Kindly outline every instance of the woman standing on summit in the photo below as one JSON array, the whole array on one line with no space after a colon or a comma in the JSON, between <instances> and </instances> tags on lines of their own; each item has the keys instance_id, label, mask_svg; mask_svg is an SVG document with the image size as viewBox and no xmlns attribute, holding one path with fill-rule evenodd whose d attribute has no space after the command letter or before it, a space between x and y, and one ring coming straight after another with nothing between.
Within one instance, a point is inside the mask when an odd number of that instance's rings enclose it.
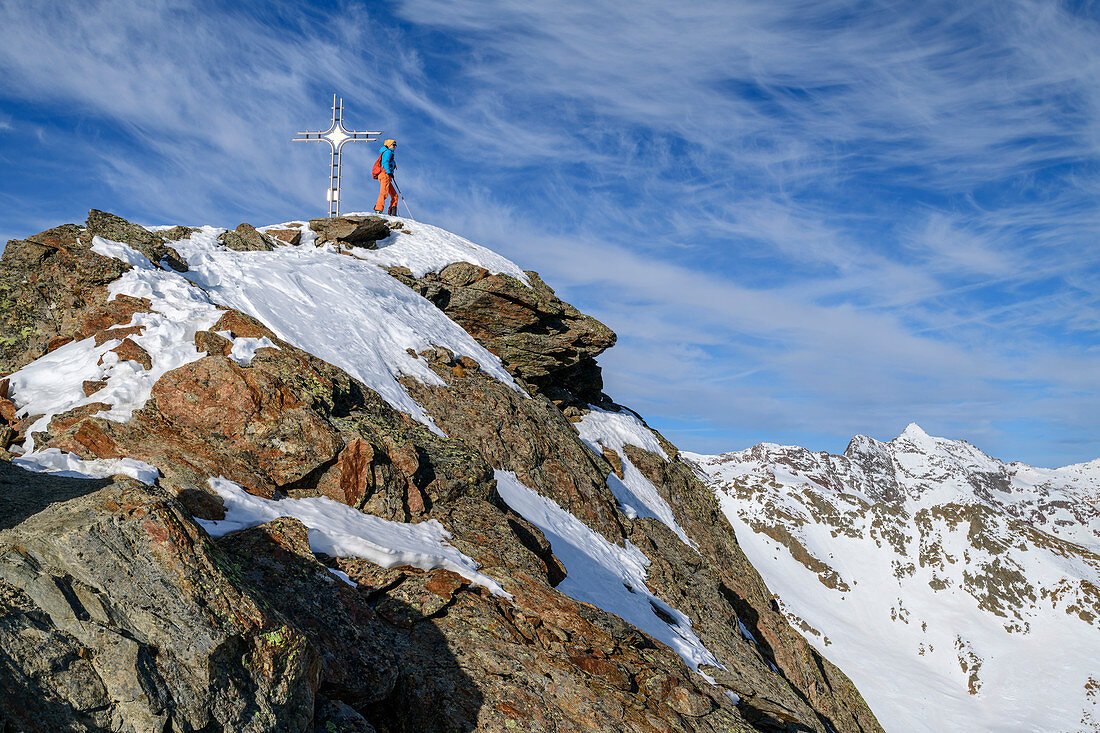
<instances>
[{"instance_id":1,"label":"woman standing on summit","mask_svg":"<svg viewBox=\"0 0 1100 733\"><path fill-rule=\"evenodd\" d=\"M398 193L393 182L393 175L396 165L394 155L397 145L396 141L388 138L380 150L380 155L374 166L373 177L380 181L380 193L374 211L378 213L383 213L387 196L390 198L390 206L388 210L389 215L397 216Z\"/></svg>"}]
</instances>

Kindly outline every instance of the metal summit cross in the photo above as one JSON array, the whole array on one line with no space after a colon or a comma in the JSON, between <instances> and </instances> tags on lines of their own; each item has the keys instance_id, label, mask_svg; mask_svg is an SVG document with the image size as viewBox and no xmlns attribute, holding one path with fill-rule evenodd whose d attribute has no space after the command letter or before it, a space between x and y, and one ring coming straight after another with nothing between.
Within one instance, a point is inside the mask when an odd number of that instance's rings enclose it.
<instances>
[{"instance_id":1,"label":"metal summit cross","mask_svg":"<svg viewBox=\"0 0 1100 733\"><path fill-rule=\"evenodd\" d=\"M327 193L329 209L328 217L339 216L340 212L341 151L344 144L353 141L368 141L377 140L382 131L373 132L348 131L343 127L342 118L343 107L342 98L338 99L334 93L332 109L332 122L328 130L321 132L299 132L291 141L325 141L329 143L331 152L330 183Z\"/></svg>"}]
</instances>

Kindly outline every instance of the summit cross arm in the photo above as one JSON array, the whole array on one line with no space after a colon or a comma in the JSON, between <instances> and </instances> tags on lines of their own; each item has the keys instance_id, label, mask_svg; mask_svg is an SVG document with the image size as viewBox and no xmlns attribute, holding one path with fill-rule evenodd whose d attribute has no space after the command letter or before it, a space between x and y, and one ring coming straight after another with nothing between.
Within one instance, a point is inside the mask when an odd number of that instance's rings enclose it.
<instances>
[{"instance_id":1,"label":"summit cross arm","mask_svg":"<svg viewBox=\"0 0 1100 733\"><path fill-rule=\"evenodd\" d=\"M329 128L322 132L299 132L291 141L324 141L329 143L331 152L330 177L329 187L326 194L328 202L328 217L340 216L341 153L343 145L348 142L377 140L382 131L349 131L344 128L342 119L343 101L334 94L332 108L332 121Z\"/></svg>"}]
</instances>

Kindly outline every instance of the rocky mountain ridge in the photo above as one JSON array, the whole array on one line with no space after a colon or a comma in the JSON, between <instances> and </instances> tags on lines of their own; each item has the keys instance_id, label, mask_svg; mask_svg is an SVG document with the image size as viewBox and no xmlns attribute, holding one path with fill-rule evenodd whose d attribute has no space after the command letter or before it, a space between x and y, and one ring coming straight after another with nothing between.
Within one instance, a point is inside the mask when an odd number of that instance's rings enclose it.
<instances>
[{"instance_id":1,"label":"rocky mountain ridge","mask_svg":"<svg viewBox=\"0 0 1100 733\"><path fill-rule=\"evenodd\" d=\"M857 435L842 455L815 453L799 447L768 444L715 456L683 454L719 499L746 552L776 595L785 615L822 651L831 654L852 676L888 731L935 731L951 726L990 731L1100 730L1097 660L1100 650L1100 509L1095 500L1100 483L1100 460L1053 470L995 460L966 441L932 437L912 424L890 443ZM889 677L857 663L873 655L892 670Z\"/></svg>"},{"instance_id":2,"label":"rocky mountain ridge","mask_svg":"<svg viewBox=\"0 0 1100 733\"><path fill-rule=\"evenodd\" d=\"M559 300L540 279L493 253L421 222L368 216L230 229L140 226L95 210L86 220L8 243L0 263L0 418L0 718L6 730L316 731L881 731L852 683L785 622L709 493L659 434L604 395L595 356L615 342L611 330Z\"/></svg>"}]
</instances>

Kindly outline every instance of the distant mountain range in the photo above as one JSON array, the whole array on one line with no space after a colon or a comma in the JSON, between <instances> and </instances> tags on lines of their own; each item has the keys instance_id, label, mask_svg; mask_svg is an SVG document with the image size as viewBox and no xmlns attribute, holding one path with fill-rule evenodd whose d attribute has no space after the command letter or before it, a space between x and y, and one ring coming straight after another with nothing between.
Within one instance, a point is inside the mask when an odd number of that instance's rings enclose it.
<instances>
[{"instance_id":1,"label":"distant mountain range","mask_svg":"<svg viewBox=\"0 0 1100 733\"><path fill-rule=\"evenodd\" d=\"M890 443L857 435L841 456L767 443L745 450L710 456L680 453L715 493L746 554L765 579L788 620L852 678L887 731L1100 731L1100 460L1052 470L996 460L965 441L933 437L912 424Z\"/></svg>"}]
</instances>

